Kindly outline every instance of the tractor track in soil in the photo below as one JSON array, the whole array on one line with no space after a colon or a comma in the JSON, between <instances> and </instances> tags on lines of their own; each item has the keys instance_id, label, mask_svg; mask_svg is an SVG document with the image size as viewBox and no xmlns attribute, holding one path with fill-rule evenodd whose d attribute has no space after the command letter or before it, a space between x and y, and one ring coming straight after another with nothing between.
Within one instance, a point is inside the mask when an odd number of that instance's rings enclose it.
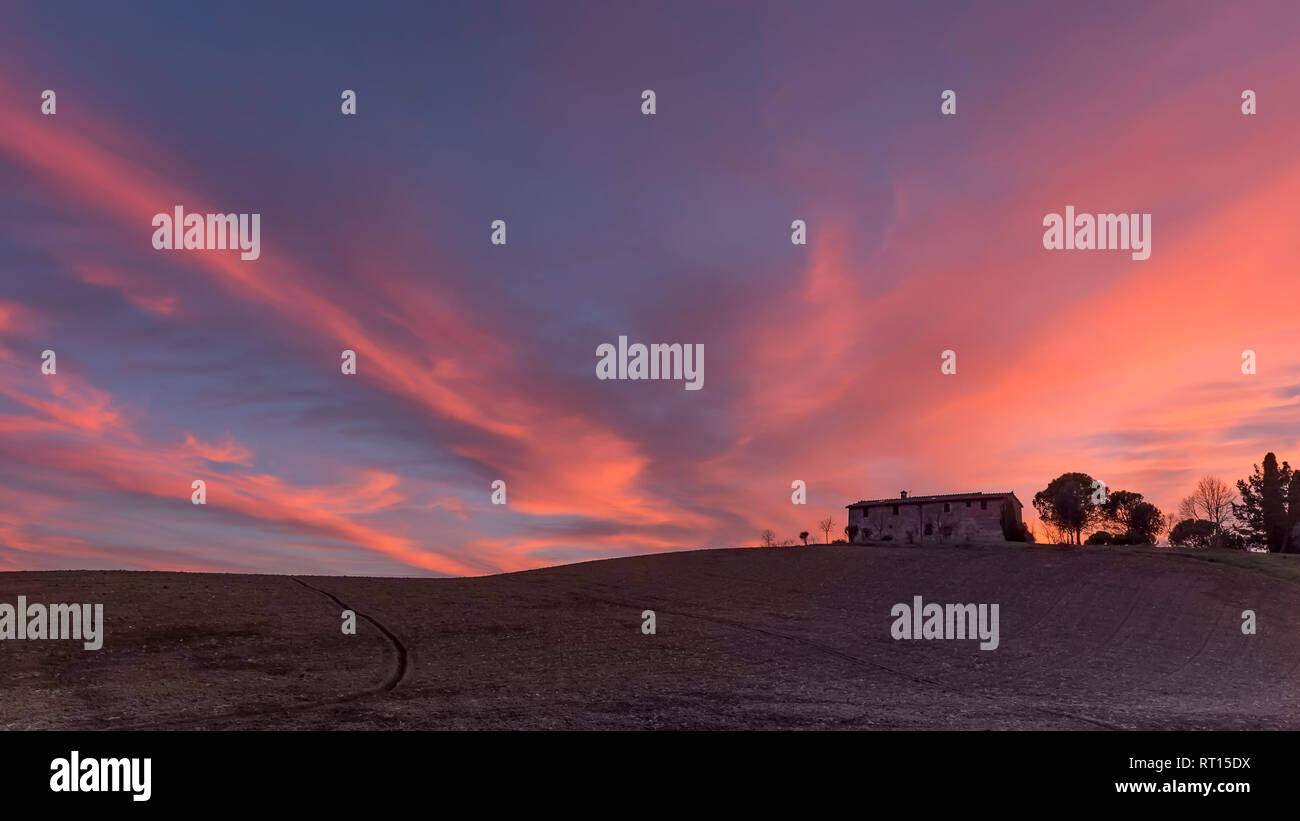
<instances>
[{"instance_id":1,"label":"tractor track in soil","mask_svg":"<svg viewBox=\"0 0 1300 821\"><path fill-rule=\"evenodd\" d=\"M173 716L123 725L114 725L111 729L136 730L174 729L187 726L211 728L213 724L263 716L294 714L347 703L393 691L406 677L410 668L408 649L390 629L377 619L352 607L332 593L312 585L295 576L289 578L299 585L330 601L345 610L351 610L360 618L374 626L393 648L397 657L394 667L380 684L332 698L299 704L238 710L204 716Z\"/></svg>"}]
</instances>

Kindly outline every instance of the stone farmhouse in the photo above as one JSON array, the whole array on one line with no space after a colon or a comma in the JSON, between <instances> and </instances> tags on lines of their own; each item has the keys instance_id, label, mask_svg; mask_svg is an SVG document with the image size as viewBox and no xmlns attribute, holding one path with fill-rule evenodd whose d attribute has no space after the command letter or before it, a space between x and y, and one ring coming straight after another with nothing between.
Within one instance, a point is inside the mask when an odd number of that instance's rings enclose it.
<instances>
[{"instance_id":1,"label":"stone farmhouse","mask_svg":"<svg viewBox=\"0 0 1300 821\"><path fill-rule=\"evenodd\" d=\"M855 528L852 541L859 543L887 541L906 544L976 543L1001 542L1022 528L1022 505L1013 492L984 493L980 492L921 496L910 496L906 490L896 498L859 501L847 506L849 529Z\"/></svg>"}]
</instances>

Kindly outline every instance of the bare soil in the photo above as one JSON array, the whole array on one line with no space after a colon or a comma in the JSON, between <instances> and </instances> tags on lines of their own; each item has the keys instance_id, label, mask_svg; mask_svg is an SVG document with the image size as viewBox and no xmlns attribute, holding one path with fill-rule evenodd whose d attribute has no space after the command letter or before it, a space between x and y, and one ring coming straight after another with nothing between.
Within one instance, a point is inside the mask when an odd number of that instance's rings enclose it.
<instances>
[{"instance_id":1,"label":"bare soil","mask_svg":"<svg viewBox=\"0 0 1300 821\"><path fill-rule=\"evenodd\" d=\"M1062 548L1009 545L977 548L836 546L692 551L601 561L474 579L404 579L89 571L0 573L0 602L102 602L106 608L104 649L86 652L77 641L0 640L0 729L206 728L403 729L879 728L884 729L1300 729L1300 565L1295 557L1223 555L1137 548ZM1000 647L983 652L975 641L897 641L891 638L891 607L916 595L935 603L997 603L1000 607ZM363 614L355 636L341 634L341 603ZM1242 635L1242 610L1256 612L1258 634ZM642 634L642 611L656 611L657 634Z\"/></svg>"}]
</instances>

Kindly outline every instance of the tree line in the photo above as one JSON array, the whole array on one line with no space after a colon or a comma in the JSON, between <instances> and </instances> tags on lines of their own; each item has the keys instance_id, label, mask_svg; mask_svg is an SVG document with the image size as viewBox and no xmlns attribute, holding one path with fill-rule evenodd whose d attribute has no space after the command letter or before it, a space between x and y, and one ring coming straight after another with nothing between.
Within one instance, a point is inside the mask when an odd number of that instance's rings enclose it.
<instances>
[{"instance_id":1,"label":"tree line","mask_svg":"<svg viewBox=\"0 0 1300 821\"><path fill-rule=\"evenodd\" d=\"M1140 493L1124 490L1108 491L1103 484L1086 473L1074 472L1064 474L1051 481L1045 489L1035 494L1032 503L1048 533L1049 541L1083 544L1084 530L1093 530L1087 544L1154 544L1165 527L1165 515Z\"/></svg>"},{"instance_id":2,"label":"tree line","mask_svg":"<svg viewBox=\"0 0 1300 821\"><path fill-rule=\"evenodd\" d=\"M1110 491L1086 473L1064 473L1035 495L1033 503L1050 541L1084 544L1154 544L1162 533L1168 533L1171 546L1263 550L1286 553L1300 553L1300 474L1270 451L1249 476L1237 481L1235 489L1215 476L1203 476L1178 506L1176 514L1165 515L1139 493L1122 490ZM1082 534L1091 531L1085 543Z\"/></svg>"}]
</instances>

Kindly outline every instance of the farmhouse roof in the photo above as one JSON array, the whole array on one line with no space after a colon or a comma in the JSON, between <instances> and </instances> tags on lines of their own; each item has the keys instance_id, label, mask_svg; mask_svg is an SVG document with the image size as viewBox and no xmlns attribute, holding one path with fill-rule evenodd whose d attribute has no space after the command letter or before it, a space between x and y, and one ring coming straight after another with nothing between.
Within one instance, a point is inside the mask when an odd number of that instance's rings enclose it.
<instances>
[{"instance_id":1,"label":"farmhouse roof","mask_svg":"<svg viewBox=\"0 0 1300 821\"><path fill-rule=\"evenodd\" d=\"M993 498L1002 498L1009 497L1022 507L1023 505L1012 491L1005 492L974 492L917 496L911 495L871 500L864 500L845 506L848 508L898 504L919 503L943 501L985 500Z\"/></svg>"}]
</instances>

